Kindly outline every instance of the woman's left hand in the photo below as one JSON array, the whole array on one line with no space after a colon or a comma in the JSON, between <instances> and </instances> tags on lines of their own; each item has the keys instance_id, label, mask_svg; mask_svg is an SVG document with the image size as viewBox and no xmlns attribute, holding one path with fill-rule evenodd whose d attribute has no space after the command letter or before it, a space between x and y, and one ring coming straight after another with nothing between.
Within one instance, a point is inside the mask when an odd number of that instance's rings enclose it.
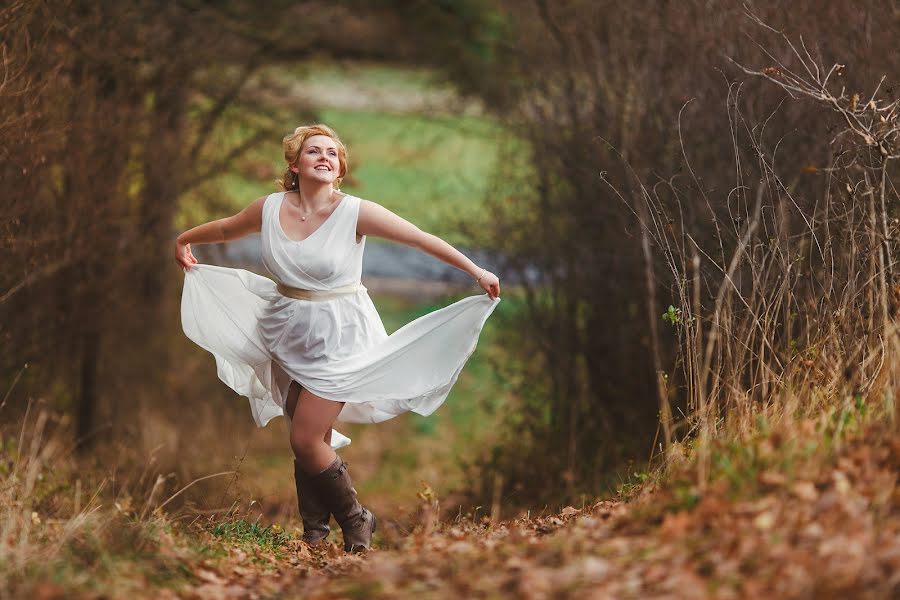
<instances>
[{"instance_id":1,"label":"woman's left hand","mask_svg":"<svg viewBox=\"0 0 900 600\"><path fill-rule=\"evenodd\" d=\"M190 244L181 243L180 241L176 240L176 248L175 259L179 266L186 271L189 270L190 266L198 263L198 261L191 252Z\"/></svg>"},{"instance_id":2,"label":"woman's left hand","mask_svg":"<svg viewBox=\"0 0 900 600\"><path fill-rule=\"evenodd\" d=\"M500 295L500 282L498 277L491 272L485 271L478 282L481 287L486 291L491 299L497 299Z\"/></svg>"}]
</instances>

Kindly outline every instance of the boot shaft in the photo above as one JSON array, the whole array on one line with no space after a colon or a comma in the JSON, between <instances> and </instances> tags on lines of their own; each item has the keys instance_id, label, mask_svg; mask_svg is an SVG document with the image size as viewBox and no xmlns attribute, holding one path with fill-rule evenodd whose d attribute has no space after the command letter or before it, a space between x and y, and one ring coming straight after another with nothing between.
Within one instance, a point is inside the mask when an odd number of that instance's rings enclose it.
<instances>
[{"instance_id":1,"label":"boot shaft","mask_svg":"<svg viewBox=\"0 0 900 600\"><path fill-rule=\"evenodd\" d=\"M321 498L312 481L312 477L303 472L295 458L294 463L294 475L298 501L298 506L303 525L303 541L313 545L325 539L330 532L329 522L331 513L326 502Z\"/></svg>"},{"instance_id":2,"label":"boot shaft","mask_svg":"<svg viewBox=\"0 0 900 600\"><path fill-rule=\"evenodd\" d=\"M313 478L313 484L334 515L344 534L345 551L353 551L357 549L366 549L370 547L372 535L376 526L375 516L358 502L357 494L345 464L340 457L336 457L332 464Z\"/></svg>"}]
</instances>

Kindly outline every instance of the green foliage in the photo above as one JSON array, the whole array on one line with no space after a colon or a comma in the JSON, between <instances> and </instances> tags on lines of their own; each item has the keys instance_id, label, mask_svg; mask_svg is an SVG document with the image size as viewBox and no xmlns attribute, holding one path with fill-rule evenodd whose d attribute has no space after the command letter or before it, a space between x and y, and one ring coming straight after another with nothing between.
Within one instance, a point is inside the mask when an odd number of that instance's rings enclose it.
<instances>
[{"instance_id":1,"label":"green foliage","mask_svg":"<svg viewBox=\"0 0 900 600\"><path fill-rule=\"evenodd\" d=\"M723 480L727 482L729 493L734 497L752 497L759 494L767 479L789 482L802 475L806 464L817 456L821 460L828 460L847 438L858 434L869 420L867 404L863 396L856 395L841 407L832 408L817 421L817 426L810 425L808 432L785 431L783 424L775 428L763 414L756 415L754 428L748 436L723 437L712 442L710 481Z\"/></svg>"},{"instance_id":2,"label":"green foliage","mask_svg":"<svg viewBox=\"0 0 900 600\"><path fill-rule=\"evenodd\" d=\"M663 321L668 323L673 326L681 324L681 310L677 308L672 305L669 305L668 310L661 315Z\"/></svg>"},{"instance_id":3,"label":"green foliage","mask_svg":"<svg viewBox=\"0 0 900 600\"><path fill-rule=\"evenodd\" d=\"M216 524L211 530L212 534L222 540L242 545L256 546L276 553L292 540L292 536L286 532L277 524L265 526L259 524L259 517L251 523L241 518L230 520Z\"/></svg>"},{"instance_id":4,"label":"green foliage","mask_svg":"<svg viewBox=\"0 0 900 600\"><path fill-rule=\"evenodd\" d=\"M628 498L635 494L649 480L650 474L645 471L638 472L633 470L628 476L626 480L619 485L616 491L618 496L624 498Z\"/></svg>"}]
</instances>

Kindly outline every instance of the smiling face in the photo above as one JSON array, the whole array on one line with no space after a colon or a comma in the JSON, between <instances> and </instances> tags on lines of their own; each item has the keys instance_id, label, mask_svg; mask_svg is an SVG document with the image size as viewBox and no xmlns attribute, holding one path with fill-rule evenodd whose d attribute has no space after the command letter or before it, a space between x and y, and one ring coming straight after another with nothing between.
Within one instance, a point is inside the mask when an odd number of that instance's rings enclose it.
<instances>
[{"instance_id":1,"label":"smiling face","mask_svg":"<svg viewBox=\"0 0 900 600\"><path fill-rule=\"evenodd\" d=\"M290 168L302 179L306 179L324 183L333 183L342 176L338 147L333 139L325 135L313 135L304 141L297 160Z\"/></svg>"}]
</instances>

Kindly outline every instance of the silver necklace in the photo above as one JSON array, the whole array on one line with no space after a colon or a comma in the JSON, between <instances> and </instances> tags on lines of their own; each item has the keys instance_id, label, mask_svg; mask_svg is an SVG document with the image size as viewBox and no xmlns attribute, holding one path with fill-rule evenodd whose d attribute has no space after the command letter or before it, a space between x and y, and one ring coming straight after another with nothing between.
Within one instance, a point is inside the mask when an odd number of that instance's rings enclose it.
<instances>
[{"instance_id":1,"label":"silver necklace","mask_svg":"<svg viewBox=\"0 0 900 600\"><path fill-rule=\"evenodd\" d=\"M306 214L307 215L301 215L300 219L302 220L300 221L306 221L308 217L322 210L322 209L332 205L333 201L331 203L325 206L319 208Z\"/></svg>"}]
</instances>

